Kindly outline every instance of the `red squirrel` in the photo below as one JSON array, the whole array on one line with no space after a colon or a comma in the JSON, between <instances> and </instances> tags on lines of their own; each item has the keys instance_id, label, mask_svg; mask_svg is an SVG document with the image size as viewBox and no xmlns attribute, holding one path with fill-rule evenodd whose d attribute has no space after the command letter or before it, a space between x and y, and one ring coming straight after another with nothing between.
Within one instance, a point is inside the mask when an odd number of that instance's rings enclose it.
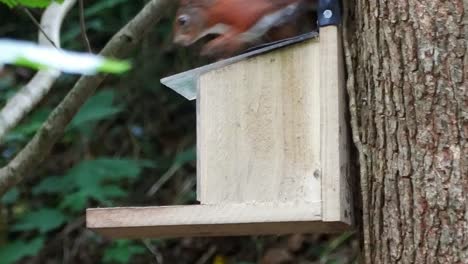
<instances>
[{"instance_id":1,"label":"red squirrel","mask_svg":"<svg viewBox=\"0 0 468 264\"><path fill-rule=\"evenodd\" d=\"M250 45L258 43L266 39L270 41L291 37L298 34L297 19L304 9L304 2L307 6L307 8L314 7L316 0L180 0L180 5L176 15L176 19L174 25L174 43L184 46L188 46L207 35L214 34L218 35L217 37L206 44L202 49L201 54L207 56L229 56L246 48Z\"/></svg>"}]
</instances>

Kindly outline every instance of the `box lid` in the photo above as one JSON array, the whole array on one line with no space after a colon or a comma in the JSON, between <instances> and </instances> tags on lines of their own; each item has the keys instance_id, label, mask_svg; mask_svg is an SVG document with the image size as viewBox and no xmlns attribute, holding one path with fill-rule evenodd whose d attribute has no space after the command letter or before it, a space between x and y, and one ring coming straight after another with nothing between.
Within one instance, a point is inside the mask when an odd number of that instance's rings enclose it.
<instances>
[{"instance_id":1,"label":"box lid","mask_svg":"<svg viewBox=\"0 0 468 264\"><path fill-rule=\"evenodd\" d=\"M244 53L237 56L233 57L210 64L184 72L167 77L160 80L162 84L173 90L189 100L194 100L197 96L197 82L200 75L207 72L235 63L242 60L275 50L284 47L311 39L316 38L319 34L316 32L311 32L299 36L265 44L254 47L248 50Z\"/></svg>"}]
</instances>

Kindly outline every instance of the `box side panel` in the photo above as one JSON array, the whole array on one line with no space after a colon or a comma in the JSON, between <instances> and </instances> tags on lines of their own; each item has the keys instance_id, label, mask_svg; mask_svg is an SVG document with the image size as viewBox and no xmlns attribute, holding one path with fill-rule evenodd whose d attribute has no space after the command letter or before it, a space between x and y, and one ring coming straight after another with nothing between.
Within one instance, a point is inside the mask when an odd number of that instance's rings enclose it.
<instances>
[{"instance_id":1,"label":"box side panel","mask_svg":"<svg viewBox=\"0 0 468 264\"><path fill-rule=\"evenodd\" d=\"M204 204L214 204L242 202L299 201L321 201L320 156L320 98L319 94L320 78L320 62L319 43L314 40L256 57L204 74L200 77L199 126L198 147L199 145L200 201Z\"/></svg>"},{"instance_id":2,"label":"box side panel","mask_svg":"<svg viewBox=\"0 0 468 264\"><path fill-rule=\"evenodd\" d=\"M196 197L197 201L201 201L203 199L202 197L201 184L202 180L201 174L202 176L201 169L205 167L201 164L201 159L199 158L201 154L200 144L197 143L196 146L197 165L196 176ZM204 99L200 97L199 80L198 78L196 81L197 90L196 111L196 140L197 142L201 142L203 141L201 137L203 135L201 132L202 121L200 118L200 109L201 101Z\"/></svg>"},{"instance_id":3,"label":"box side panel","mask_svg":"<svg viewBox=\"0 0 468 264\"><path fill-rule=\"evenodd\" d=\"M339 30L335 25L321 28L320 34L321 52L321 63L323 66L321 70L321 81L320 96L322 101L321 108L321 118L322 122L321 126L322 148L321 152L322 174L322 198L323 202L322 211L324 221L342 221L348 223L352 223L352 205L349 180L349 158L348 131L345 116L347 109L346 105L343 60L341 41L341 36Z\"/></svg>"}]
</instances>

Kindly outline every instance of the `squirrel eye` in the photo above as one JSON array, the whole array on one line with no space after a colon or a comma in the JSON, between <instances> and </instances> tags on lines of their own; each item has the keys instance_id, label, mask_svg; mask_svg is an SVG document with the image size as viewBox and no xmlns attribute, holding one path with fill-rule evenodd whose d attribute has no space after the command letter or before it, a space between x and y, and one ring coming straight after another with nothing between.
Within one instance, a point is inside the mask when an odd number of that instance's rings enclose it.
<instances>
[{"instance_id":1,"label":"squirrel eye","mask_svg":"<svg viewBox=\"0 0 468 264\"><path fill-rule=\"evenodd\" d=\"M185 26L187 23L189 19L190 18L186 15L182 15L178 17L177 20L178 24L181 26Z\"/></svg>"}]
</instances>

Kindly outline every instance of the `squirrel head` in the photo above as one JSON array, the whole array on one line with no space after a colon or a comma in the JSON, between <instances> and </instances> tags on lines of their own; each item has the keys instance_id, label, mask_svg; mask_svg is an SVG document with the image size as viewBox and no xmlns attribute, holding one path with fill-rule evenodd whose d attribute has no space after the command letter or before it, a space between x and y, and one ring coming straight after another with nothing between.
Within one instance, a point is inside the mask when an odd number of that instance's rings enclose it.
<instances>
[{"instance_id":1,"label":"squirrel head","mask_svg":"<svg viewBox=\"0 0 468 264\"><path fill-rule=\"evenodd\" d=\"M174 43L184 46L187 46L192 44L202 37L203 37L203 33L206 29L206 18L207 20L206 14L210 6L215 0L180 0L180 4L176 14L174 25Z\"/></svg>"}]
</instances>

